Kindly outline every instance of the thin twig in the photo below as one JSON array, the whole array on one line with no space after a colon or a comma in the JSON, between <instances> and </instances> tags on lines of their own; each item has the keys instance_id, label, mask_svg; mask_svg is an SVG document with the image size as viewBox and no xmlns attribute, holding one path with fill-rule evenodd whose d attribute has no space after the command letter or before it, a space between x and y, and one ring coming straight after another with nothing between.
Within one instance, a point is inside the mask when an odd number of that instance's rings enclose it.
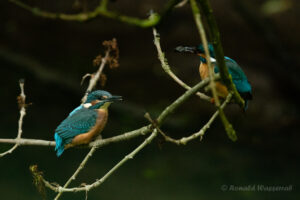
<instances>
[{"instance_id":1,"label":"thin twig","mask_svg":"<svg viewBox=\"0 0 300 200\"><path fill-rule=\"evenodd\" d=\"M221 77L222 80L228 89L233 92L233 96L235 100L240 106L242 108L244 108L245 103L238 92L232 80L232 78L228 71L224 58L224 55L222 45L220 39L220 34L212 9L208 0L197 0L200 4L204 14L206 17L207 23L210 29L211 37L213 41L214 50L220 73Z\"/></svg>"},{"instance_id":2,"label":"thin twig","mask_svg":"<svg viewBox=\"0 0 300 200\"><path fill-rule=\"evenodd\" d=\"M30 6L18 0L8 0L12 3L28 11L37 16L47 18L53 19L57 19L69 21L77 21L82 22L90 20L95 18L101 15L101 16L112 19L120 21L128 24L133 25L144 28L152 27L158 24L178 3L181 0L169 0L166 4L161 14L155 13L150 17L146 19L142 19L134 17L126 16L114 11L107 10L107 6L108 0L103 0L93 11L75 14L70 14L50 12L39 9L40 8Z\"/></svg>"},{"instance_id":3,"label":"thin twig","mask_svg":"<svg viewBox=\"0 0 300 200\"><path fill-rule=\"evenodd\" d=\"M200 36L201 40L203 44L204 49L206 58L206 62L207 62L210 80L210 84L209 84L212 91L213 97L215 101L215 105L218 107L220 107L220 102L217 93L214 79L212 78L214 75L213 67L210 58L210 53L208 49L208 43L205 31L201 18L199 9L195 0L190 0L191 7L192 9L195 22L196 26Z\"/></svg>"},{"instance_id":4,"label":"thin twig","mask_svg":"<svg viewBox=\"0 0 300 200\"><path fill-rule=\"evenodd\" d=\"M107 50L105 54L105 57L100 61L102 61L96 73L92 76L91 77L89 83L89 85L84 96L81 101L83 104L86 100L88 95L88 93L92 91L92 90L96 85L105 66L107 62L109 55L109 50Z\"/></svg>"},{"instance_id":5,"label":"thin twig","mask_svg":"<svg viewBox=\"0 0 300 200\"><path fill-rule=\"evenodd\" d=\"M178 145L180 144L177 140L170 137L163 132L159 127L156 121L152 119L149 113L146 113L144 116L151 124L158 132L159 133L163 136L166 141L174 143Z\"/></svg>"},{"instance_id":6,"label":"thin twig","mask_svg":"<svg viewBox=\"0 0 300 200\"><path fill-rule=\"evenodd\" d=\"M147 113L145 114L145 118L149 120L154 128L157 129L158 133L159 133L164 137L165 141L173 143L177 145L185 145L192 140L193 140L199 137L201 138L200 141L208 128L209 129L211 125L219 114L219 110L217 110L212 116L206 124L197 132L187 137L183 137L179 139L175 139L167 135L160 129L155 121L155 120L152 119L149 113ZM226 99L221 106L222 109L226 108L225 107L230 101L232 97L232 95L233 94L229 93Z\"/></svg>"},{"instance_id":7,"label":"thin twig","mask_svg":"<svg viewBox=\"0 0 300 200\"><path fill-rule=\"evenodd\" d=\"M150 136L149 136L145 139L143 143L142 143L135 149L129 154L127 155L112 168L100 179L91 184L83 186L83 187L63 188L59 186L55 186L48 182L49 181L44 180L44 182L46 186L54 191L59 192L78 192L83 191L87 192L99 186L109 177L120 167L128 161L128 160L133 159L134 156L148 144L157 136L157 132L156 129L155 129Z\"/></svg>"},{"instance_id":8,"label":"thin twig","mask_svg":"<svg viewBox=\"0 0 300 200\"><path fill-rule=\"evenodd\" d=\"M182 0L182 1L178 3L175 7L175 8L179 8L185 6L187 4L189 0Z\"/></svg>"},{"instance_id":9,"label":"thin twig","mask_svg":"<svg viewBox=\"0 0 300 200\"><path fill-rule=\"evenodd\" d=\"M226 116L223 110L220 106L220 103L216 89L214 80L212 79L214 72L213 67L210 60L210 54L208 48L208 44L206 35L203 24L201 20L200 11L197 5L196 0L190 0L191 6L193 13L195 22L201 38L204 48L206 59L208 66L210 80L210 85L215 103L219 111L219 115L220 117L226 132L228 136L232 141L236 141L237 137L235 131L230 123L226 117ZM229 75L227 68L226 69L226 70ZM222 78L222 74L220 71L221 76ZM224 62L224 57L223 60Z\"/></svg>"},{"instance_id":10,"label":"thin twig","mask_svg":"<svg viewBox=\"0 0 300 200\"><path fill-rule=\"evenodd\" d=\"M160 38L158 33L156 29L156 28L153 27L154 43L156 47L158 53L158 57L161 63L161 65L164 71L176 82L181 86L186 89L188 90L192 88L185 83L173 73L168 63L164 53L162 51L160 43ZM196 95L197 95L202 99L207 100L205 101L210 101L210 97L200 92L197 92Z\"/></svg>"},{"instance_id":11,"label":"thin twig","mask_svg":"<svg viewBox=\"0 0 300 200\"><path fill-rule=\"evenodd\" d=\"M21 91L21 92L18 98L18 102L20 109L20 116L18 124L18 133L16 139L17 140L21 139L22 133L23 132L22 129L23 119L26 114L26 102L25 104L26 96L24 90L24 81L22 78L19 82L20 87ZM5 152L4 152L0 154L0 157L2 157L13 152L19 145L18 143L14 143L16 144L11 148Z\"/></svg>"},{"instance_id":12,"label":"thin twig","mask_svg":"<svg viewBox=\"0 0 300 200\"><path fill-rule=\"evenodd\" d=\"M96 151L97 147L95 147L95 146L91 148L89 152L85 157L82 162L81 162L79 166L74 173L65 184L63 187L63 189L68 187L71 182L76 179L76 178L79 173L85 166L90 157L92 156L95 151ZM63 191L61 190L54 199L55 200L60 199L58 198L62 195Z\"/></svg>"},{"instance_id":13,"label":"thin twig","mask_svg":"<svg viewBox=\"0 0 300 200\"><path fill-rule=\"evenodd\" d=\"M188 90L182 95L177 99L170 105L164 109L157 119L157 120L158 125L162 125L161 124L170 113L174 112L176 108L183 104L183 103L200 89L206 86L209 82L210 81L209 78L203 80L197 84L189 90ZM216 75L215 78L218 79L219 77L219 75Z\"/></svg>"},{"instance_id":14,"label":"thin twig","mask_svg":"<svg viewBox=\"0 0 300 200\"><path fill-rule=\"evenodd\" d=\"M174 139L171 141L177 144L181 144L184 145L193 140L199 137L201 141L204 134L205 134L206 130L210 128L211 125L219 114L219 110L217 110L212 116L206 124L197 132L187 137L181 137L183 138L176 140ZM226 99L221 106L222 109L226 108L225 107L230 101L232 97L232 95L233 94L229 93Z\"/></svg>"}]
</instances>

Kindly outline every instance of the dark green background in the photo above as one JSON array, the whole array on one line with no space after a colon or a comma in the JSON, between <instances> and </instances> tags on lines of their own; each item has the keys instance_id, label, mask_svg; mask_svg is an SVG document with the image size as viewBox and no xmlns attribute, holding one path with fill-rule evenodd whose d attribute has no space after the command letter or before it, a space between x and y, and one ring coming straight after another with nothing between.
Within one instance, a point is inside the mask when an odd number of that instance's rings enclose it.
<instances>
[{"instance_id":1,"label":"dark green background","mask_svg":"<svg viewBox=\"0 0 300 200\"><path fill-rule=\"evenodd\" d=\"M242 66L252 85L254 98L245 114L241 113L237 105L230 105L225 111L237 132L239 139L235 144L228 139L219 120L214 123L200 143L197 139L185 146L162 143L158 138L141 151L135 158L124 165L100 187L89 192L89 199L183 200L218 199L299 199L299 112L298 100L296 96L300 90L298 79L299 69L299 1L293 0L280 2L290 3L288 9L269 15L261 11L267 1L258 0L254 1L213 1L212 3L221 34L225 55L234 59ZM25 88L28 102L34 103L28 109L24 120L23 137L52 140L55 128L80 101L87 85L80 86L81 77L96 70L92 65L92 61L99 52L103 52L102 41L116 37L120 48L120 67L113 70L105 69L108 79L105 89L116 95L123 95L124 102L112 105L109 122L103 134L104 138L141 127L147 123L143 116L147 110L154 117L185 91L166 75L161 68L153 42L152 30L139 28L101 17L86 23L70 22L40 18L4 0L0 4L0 72L1 138L14 138L17 134L17 123L19 115L16 98L19 93L18 78L26 78ZM37 164L47 180L63 184L75 170L87 152L87 149L71 149L66 151L61 158L57 158L53 148L24 146L19 148L12 154L0 159L0 199L42 199L33 185L31 175L28 169L30 165ZM179 45L195 45L199 43L199 37L188 5L172 12L158 29L161 35L162 47L175 73L191 86L199 81L198 69L199 59L193 56L174 53L173 49ZM162 128L168 134L178 138L199 130L214 112L214 107L194 96L170 117ZM90 183L99 178L143 141L142 137L130 141L112 145L99 149L73 184ZM145 17L151 8L159 12L166 1L142 1L134 0L111 3L110 8L117 9L124 14ZM222 185L246 186L251 185L282 186L294 186L291 192L262 192L230 191L224 192L220 189ZM70 7L74 1L23 1L50 11L81 12ZM62 199L84 199L84 193L62 195ZM0 150L4 151L11 146L0 144ZM91 9L98 1L91 1L87 9ZM47 189L49 199L54 198L54 193Z\"/></svg>"}]
</instances>

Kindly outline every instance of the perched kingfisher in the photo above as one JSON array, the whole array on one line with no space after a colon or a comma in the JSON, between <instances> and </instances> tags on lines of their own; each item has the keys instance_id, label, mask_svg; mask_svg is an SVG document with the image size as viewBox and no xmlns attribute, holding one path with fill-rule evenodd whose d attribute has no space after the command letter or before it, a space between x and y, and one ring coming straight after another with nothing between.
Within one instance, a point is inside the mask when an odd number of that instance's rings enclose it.
<instances>
[{"instance_id":1,"label":"perched kingfisher","mask_svg":"<svg viewBox=\"0 0 300 200\"><path fill-rule=\"evenodd\" d=\"M248 105L248 101L252 99L252 89L250 84L245 74L241 68L237 63L237 62L230 58L225 56L224 59L229 72L231 74L233 82L235 85L237 90L241 96L245 101L245 104L244 111L247 109ZM179 52L183 52L197 54L200 58L199 72L202 80L208 77L209 75L208 67L204 49L203 45L202 44L196 47L191 47L179 46L175 48L175 51ZM216 89L219 97L225 98L228 94L228 89L222 82L218 81L216 83ZM212 44L209 44L208 46L211 59L210 57L211 62L214 67L214 72L216 73L220 72L216 62L215 56L214 49ZM214 102L214 99L212 98L212 102Z\"/></svg>"},{"instance_id":2,"label":"perched kingfisher","mask_svg":"<svg viewBox=\"0 0 300 200\"><path fill-rule=\"evenodd\" d=\"M112 96L109 92L101 90L97 90L88 94L87 99L84 103L72 111L66 119L56 128L54 137L56 142L55 150L58 157L63 153L65 149L78 145L87 144L93 139L101 133L105 126L108 118L108 109L109 105L113 102L122 100L122 96Z\"/></svg>"}]
</instances>

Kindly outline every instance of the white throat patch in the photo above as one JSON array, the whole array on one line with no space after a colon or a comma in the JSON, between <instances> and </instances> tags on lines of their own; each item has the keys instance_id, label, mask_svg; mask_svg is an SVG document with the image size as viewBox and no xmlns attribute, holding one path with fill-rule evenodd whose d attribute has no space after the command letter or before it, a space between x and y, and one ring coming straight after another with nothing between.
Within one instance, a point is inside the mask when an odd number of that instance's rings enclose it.
<instances>
[{"instance_id":1,"label":"white throat patch","mask_svg":"<svg viewBox=\"0 0 300 200\"><path fill-rule=\"evenodd\" d=\"M82 107L88 108L92 106L92 104L90 103L86 103L82 105L84 106Z\"/></svg>"},{"instance_id":2,"label":"white throat patch","mask_svg":"<svg viewBox=\"0 0 300 200\"><path fill-rule=\"evenodd\" d=\"M210 61L212 62L216 62L216 59L212 57L210 57Z\"/></svg>"}]
</instances>

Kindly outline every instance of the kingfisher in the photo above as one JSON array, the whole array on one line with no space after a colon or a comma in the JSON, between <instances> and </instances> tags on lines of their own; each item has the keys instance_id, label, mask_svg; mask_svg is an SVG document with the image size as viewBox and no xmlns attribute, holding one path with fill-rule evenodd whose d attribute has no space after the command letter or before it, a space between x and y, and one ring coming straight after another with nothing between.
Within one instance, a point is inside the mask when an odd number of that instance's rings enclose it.
<instances>
[{"instance_id":1,"label":"kingfisher","mask_svg":"<svg viewBox=\"0 0 300 200\"><path fill-rule=\"evenodd\" d=\"M248 108L248 101L252 99L252 88L245 74L242 69L237 63L237 62L230 58L225 56L224 58L226 66L231 76L237 90L245 102L244 111ZM198 55L200 59L199 71L201 79L203 80L209 76L208 66L207 63L207 59L205 55L204 47L201 43L200 45L191 47L187 46L179 46L175 48L175 51L180 52L190 53ZM221 98L225 98L228 94L228 88L220 81L216 81L216 87L217 93ZM210 60L214 68L214 73L219 73L219 69L216 62L214 49L212 44L208 44L208 47L210 55ZM214 100L212 97L211 101L213 104Z\"/></svg>"},{"instance_id":2,"label":"kingfisher","mask_svg":"<svg viewBox=\"0 0 300 200\"><path fill-rule=\"evenodd\" d=\"M87 144L100 134L104 128L107 122L108 116L108 108L112 102L123 100L121 96L112 96L109 92L102 90L97 90L88 94L86 101L71 112L66 119L62 121L55 131L54 137L56 142L56 146L55 149L57 157L61 156L65 149L78 145Z\"/></svg>"}]
</instances>

